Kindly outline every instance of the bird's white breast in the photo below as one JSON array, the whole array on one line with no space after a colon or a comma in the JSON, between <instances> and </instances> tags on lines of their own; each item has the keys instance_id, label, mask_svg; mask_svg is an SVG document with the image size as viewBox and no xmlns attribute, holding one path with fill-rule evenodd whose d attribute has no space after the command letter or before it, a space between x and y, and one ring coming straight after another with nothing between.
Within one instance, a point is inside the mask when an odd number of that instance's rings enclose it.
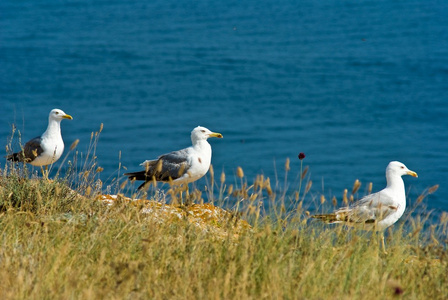
<instances>
[{"instance_id":1,"label":"bird's white breast","mask_svg":"<svg viewBox=\"0 0 448 300\"><path fill-rule=\"evenodd\" d=\"M195 181L199 179L205 175L208 171L210 167L211 159L211 147L209 143L205 141L199 144L194 147L188 148L189 152L189 161L190 167L185 175L174 181L180 183L187 183Z\"/></svg>"},{"instance_id":2,"label":"bird's white breast","mask_svg":"<svg viewBox=\"0 0 448 300\"><path fill-rule=\"evenodd\" d=\"M391 199L393 199L393 203L386 203L384 204L396 207L396 211L388 216L384 219L378 222L377 226L379 230L383 230L397 222L400 219L404 212L406 207L406 200L404 190L399 189L401 188L395 189L389 189L385 188L381 193Z\"/></svg>"},{"instance_id":3,"label":"bird's white breast","mask_svg":"<svg viewBox=\"0 0 448 300\"><path fill-rule=\"evenodd\" d=\"M51 164L55 162L62 156L64 149L64 144L61 136L59 132L59 134L45 134L42 136L41 145L43 152L31 162L32 165L37 166L42 166Z\"/></svg>"}]
</instances>

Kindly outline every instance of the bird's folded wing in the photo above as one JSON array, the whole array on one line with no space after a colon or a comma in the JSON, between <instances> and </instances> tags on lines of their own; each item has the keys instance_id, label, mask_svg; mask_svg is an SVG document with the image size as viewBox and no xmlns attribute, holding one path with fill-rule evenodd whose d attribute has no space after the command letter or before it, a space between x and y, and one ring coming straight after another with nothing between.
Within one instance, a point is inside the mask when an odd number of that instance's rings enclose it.
<instances>
[{"instance_id":1,"label":"bird's folded wing","mask_svg":"<svg viewBox=\"0 0 448 300\"><path fill-rule=\"evenodd\" d=\"M173 180L177 179L181 177L187 172L191 165L188 159L188 149L183 149L181 150L172 152L161 156L156 160L148 160L142 163L146 170L146 174L149 179L153 177L158 181L166 181Z\"/></svg>"},{"instance_id":2,"label":"bird's folded wing","mask_svg":"<svg viewBox=\"0 0 448 300\"><path fill-rule=\"evenodd\" d=\"M42 141L41 137L35 137L26 143L23 149L24 155L23 160L28 163L31 162L44 151L41 145Z\"/></svg>"},{"instance_id":3,"label":"bird's folded wing","mask_svg":"<svg viewBox=\"0 0 448 300\"><path fill-rule=\"evenodd\" d=\"M397 211L398 207L393 201L393 199L386 195L377 193L365 197L358 201L354 206L346 208L342 208L337 211L336 212L339 220L354 223L371 223L378 222L384 219L393 213Z\"/></svg>"}]
</instances>

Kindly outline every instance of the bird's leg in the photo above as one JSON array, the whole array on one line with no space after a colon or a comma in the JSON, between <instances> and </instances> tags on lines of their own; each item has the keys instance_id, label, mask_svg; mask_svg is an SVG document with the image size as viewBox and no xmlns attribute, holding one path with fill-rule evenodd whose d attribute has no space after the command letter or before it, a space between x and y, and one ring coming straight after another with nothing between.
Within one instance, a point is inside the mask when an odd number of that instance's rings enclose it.
<instances>
[{"instance_id":1,"label":"bird's leg","mask_svg":"<svg viewBox=\"0 0 448 300\"><path fill-rule=\"evenodd\" d=\"M48 166L47 164L44 168L44 178L49 182L51 182L50 178L49 180L49 175L50 169L49 171Z\"/></svg>"},{"instance_id":2,"label":"bird's leg","mask_svg":"<svg viewBox=\"0 0 448 300\"><path fill-rule=\"evenodd\" d=\"M381 236L381 240L383 252L385 254L387 254L385 243L384 234L382 231Z\"/></svg>"},{"instance_id":3,"label":"bird's leg","mask_svg":"<svg viewBox=\"0 0 448 300\"><path fill-rule=\"evenodd\" d=\"M186 184L186 202L185 200L186 205L190 205L190 197L188 184Z\"/></svg>"},{"instance_id":4,"label":"bird's leg","mask_svg":"<svg viewBox=\"0 0 448 300\"><path fill-rule=\"evenodd\" d=\"M183 186L181 185L177 187L177 189L179 192L179 205L182 206L183 204Z\"/></svg>"},{"instance_id":5,"label":"bird's leg","mask_svg":"<svg viewBox=\"0 0 448 300\"><path fill-rule=\"evenodd\" d=\"M46 165L45 167L45 171L44 169L41 165L40 169L41 167L41 170L43 178L48 180L48 174L46 173L47 167Z\"/></svg>"}]
</instances>

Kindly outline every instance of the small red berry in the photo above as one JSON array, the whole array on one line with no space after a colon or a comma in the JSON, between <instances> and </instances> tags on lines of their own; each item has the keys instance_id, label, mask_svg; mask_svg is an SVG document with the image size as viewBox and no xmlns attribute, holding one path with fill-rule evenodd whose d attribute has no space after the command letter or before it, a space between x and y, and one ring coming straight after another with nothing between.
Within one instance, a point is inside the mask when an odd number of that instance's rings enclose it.
<instances>
[{"instance_id":1,"label":"small red berry","mask_svg":"<svg viewBox=\"0 0 448 300\"><path fill-rule=\"evenodd\" d=\"M299 159L302 160L305 158L305 155L302 151L298 156Z\"/></svg>"}]
</instances>

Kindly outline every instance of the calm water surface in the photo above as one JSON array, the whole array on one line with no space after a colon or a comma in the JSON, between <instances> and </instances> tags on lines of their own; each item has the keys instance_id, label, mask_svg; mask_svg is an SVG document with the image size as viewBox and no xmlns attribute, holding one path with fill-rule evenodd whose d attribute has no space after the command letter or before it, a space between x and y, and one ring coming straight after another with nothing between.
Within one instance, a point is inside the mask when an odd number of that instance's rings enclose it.
<instances>
[{"instance_id":1,"label":"calm water surface","mask_svg":"<svg viewBox=\"0 0 448 300\"><path fill-rule=\"evenodd\" d=\"M427 187L440 183L440 189L425 201L429 209L448 210L448 21L448 1L275 1L133 1L19 1L4 0L0 4L0 93L1 97L0 134L2 144L6 146L12 123L16 124L26 140L43 132L46 126L48 112L57 106L75 118L62 124L66 146L80 138L79 150L86 152L91 133L104 124L97 150L99 164L104 168L102 179L107 182L116 177L119 163L131 170L138 170L141 161L190 145L190 130L200 124L223 134L224 140L212 139L214 170L224 171L231 182L237 166L242 166L250 184L260 172L272 178L283 176L285 158L291 158L290 186L294 188L299 167L298 152L307 153L304 163L310 167L314 195L341 196L344 188L350 188L356 178L364 183L373 182L374 192L385 186L384 170L390 160L399 160L418 173L420 178L404 178L411 203ZM206 184L203 178L198 186Z\"/></svg>"}]
</instances>

